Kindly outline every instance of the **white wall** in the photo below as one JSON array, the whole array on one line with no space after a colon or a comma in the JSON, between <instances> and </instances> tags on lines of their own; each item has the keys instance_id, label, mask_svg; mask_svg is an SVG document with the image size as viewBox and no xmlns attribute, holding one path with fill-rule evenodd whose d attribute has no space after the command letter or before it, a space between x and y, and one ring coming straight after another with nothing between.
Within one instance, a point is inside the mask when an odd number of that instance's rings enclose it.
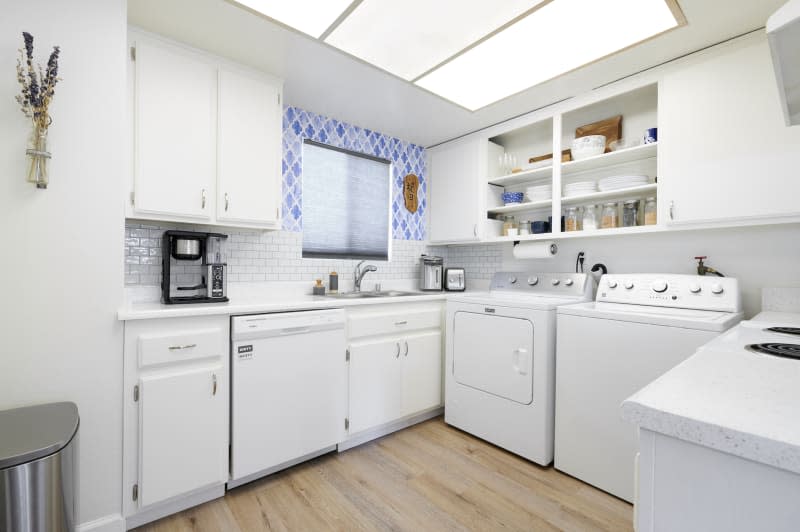
<instances>
[{"instance_id":1,"label":"white wall","mask_svg":"<svg viewBox=\"0 0 800 532\"><path fill-rule=\"evenodd\" d=\"M689 274L696 273L695 256L708 255L707 265L739 280L742 290L744 310L748 318L761 310L761 289L766 286L800 286L800 225L788 225L746 227L708 230L688 230L665 233L560 240L557 257L545 260L517 260L512 257L511 245L504 245L503 270L574 271L577 253L582 250L586 253L585 266L586 272L595 263L604 263L611 273L640 273L659 272Z\"/></svg>"},{"instance_id":2,"label":"white wall","mask_svg":"<svg viewBox=\"0 0 800 532\"><path fill-rule=\"evenodd\" d=\"M2 231L0 278L3 282L0 328L0 409L42 402L66 400L77 402L80 414L80 521L85 522L120 512L122 400L122 326L114 317L123 295L123 191L126 9L126 0L27 0L3 3L0 31L0 224ZM22 46L22 30L34 34L36 57L46 63L52 44L62 46L60 73L63 80L57 87L52 110L51 144L53 153L50 189L37 190L25 181L25 146L29 125L13 100L19 89L15 74L16 50Z\"/></svg>"}]
</instances>

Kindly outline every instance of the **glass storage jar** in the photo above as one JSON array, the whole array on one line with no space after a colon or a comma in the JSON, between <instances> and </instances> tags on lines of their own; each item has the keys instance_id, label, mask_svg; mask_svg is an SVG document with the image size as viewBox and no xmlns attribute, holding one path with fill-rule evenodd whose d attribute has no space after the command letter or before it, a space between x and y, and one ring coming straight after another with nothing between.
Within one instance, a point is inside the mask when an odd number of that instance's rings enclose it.
<instances>
[{"instance_id":1,"label":"glass storage jar","mask_svg":"<svg viewBox=\"0 0 800 532\"><path fill-rule=\"evenodd\" d=\"M655 197L649 197L645 199L644 214L644 225L656 225L657 221L657 205Z\"/></svg>"},{"instance_id":2,"label":"glass storage jar","mask_svg":"<svg viewBox=\"0 0 800 532\"><path fill-rule=\"evenodd\" d=\"M598 227L598 221L597 216L596 205L592 204L585 207L582 222L582 226L583 230L596 230Z\"/></svg>"},{"instance_id":3,"label":"glass storage jar","mask_svg":"<svg viewBox=\"0 0 800 532\"><path fill-rule=\"evenodd\" d=\"M576 231L578 228L578 213L576 207L569 207L566 212L565 219L565 231L568 232Z\"/></svg>"},{"instance_id":4,"label":"glass storage jar","mask_svg":"<svg viewBox=\"0 0 800 532\"><path fill-rule=\"evenodd\" d=\"M622 227L634 227L638 225L639 217L640 200L636 199L624 201L623 207L622 222Z\"/></svg>"},{"instance_id":5,"label":"glass storage jar","mask_svg":"<svg viewBox=\"0 0 800 532\"><path fill-rule=\"evenodd\" d=\"M531 222L528 220L520 220L518 227L520 236L521 235L529 235L531 230Z\"/></svg>"},{"instance_id":6,"label":"glass storage jar","mask_svg":"<svg viewBox=\"0 0 800 532\"><path fill-rule=\"evenodd\" d=\"M510 215L507 215L504 222L503 227L503 236L516 236L518 233L518 227L514 216Z\"/></svg>"},{"instance_id":7,"label":"glass storage jar","mask_svg":"<svg viewBox=\"0 0 800 532\"><path fill-rule=\"evenodd\" d=\"M605 229L618 227L618 221L617 204L613 202L609 202L604 204L601 216L601 228Z\"/></svg>"}]
</instances>

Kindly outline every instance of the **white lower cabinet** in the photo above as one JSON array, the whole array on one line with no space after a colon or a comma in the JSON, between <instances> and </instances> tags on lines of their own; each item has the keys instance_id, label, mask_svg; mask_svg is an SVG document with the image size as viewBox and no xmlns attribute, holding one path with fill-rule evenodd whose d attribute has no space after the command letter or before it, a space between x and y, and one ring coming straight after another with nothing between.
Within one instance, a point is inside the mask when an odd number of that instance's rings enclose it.
<instances>
[{"instance_id":1,"label":"white lower cabinet","mask_svg":"<svg viewBox=\"0 0 800 532\"><path fill-rule=\"evenodd\" d=\"M225 480L225 463L227 446L226 403L222 396L227 392L227 386L222 382L225 372L222 362L208 367L148 375L139 379L139 443L140 447L139 482L139 500L142 507Z\"/></svg>"},{"instance_id":2,"label":"white lower cabinet","mask_svg":"<svg viewBox=\"0 0 800 532\"><path fill-rule=\"evenodd\" d=\"M409 336L404 339L404 359L402 365L402 402L401 415L408 415L441 405L442 389L442 331L435 330Z\"/></svg>"},{"instance_id":3,"label":"white lower cabinet","mask_svg":"<svg viewBox=\"0 0 800 532\"><path fill-rule=\"evenodd\" d=\"M225 316L201 317L132 321L126 322L124 350L123 509L128 529L222 495L228 478L229 406L229 318Z\"/></svg>"},{"instance_id":4,"label":"white lower cabinet","mask_svg":"<svg viewBox=\"0 0 800 532\"><path fill-rule=\"evenodd\" d=\"M442 305L438 302L434 304L411 305L403 307L396 305L383 309L353 310L348 317L349 331L349 395L348 434L353 435L428 411L434 410L442 405ZM430 318L417 322L414 318L433 314L439 317L432 323ZM407 330L416 323L426 328ZM369 336L352 336L366 332Z\"/></svg>"},{"instance_id":5,"label":"white lower cabinet","mask_svg":"<svg viewBox=\"0 0 800 532\"><path fill-rule=\"evenodd\" d=\"M401 339L394 337L371 341L355 342L350 346L350 366L349 429L351 433L356 433L371 427L380 425L401 417L403 403L402 388L403 367L400 359Z\"/></svg>"}]
</instances>

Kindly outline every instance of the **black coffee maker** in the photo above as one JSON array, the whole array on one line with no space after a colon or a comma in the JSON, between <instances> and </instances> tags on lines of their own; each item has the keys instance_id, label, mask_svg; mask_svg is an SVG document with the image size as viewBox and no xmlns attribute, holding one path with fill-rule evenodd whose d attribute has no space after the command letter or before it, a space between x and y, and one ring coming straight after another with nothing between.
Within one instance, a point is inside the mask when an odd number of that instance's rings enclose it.
<instances>
[{"instance_id":1,"label":"black coffee maker","mask_svg":"<svg viewBox=\"0 0 800 532\"><path fill-rule=\"evenodd\" d=\"M227 234L171 230L164 233L162 241L162 303L168 304L227 302L227 269L225 249Z\"/></svg>"}]
</instances>

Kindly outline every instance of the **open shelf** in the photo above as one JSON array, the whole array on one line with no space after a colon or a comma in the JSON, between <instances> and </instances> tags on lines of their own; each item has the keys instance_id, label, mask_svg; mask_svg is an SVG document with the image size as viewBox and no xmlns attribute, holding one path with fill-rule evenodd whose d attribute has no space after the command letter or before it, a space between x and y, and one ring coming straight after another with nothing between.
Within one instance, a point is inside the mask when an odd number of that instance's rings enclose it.
<instances>
[{"instance_id":1,"label":"open shelf","mask_svg":"<svg viewBox=\"0 0 800 532\"><path fill-rule=\"evenodd\" d=\"M652 233L664 231L664 227L657 225L624 227L609 229L601 229L586 231L581 231L563 232L555 234L551 233L495 237L484 240L483 242L492 243L526 241L559 240L577 238L600 237Z\"/></svg>"},{"instance_id":2,"label":"open shelf","mask_svg":"<svg viewBox=\"0 0 800 532\"><path fill-rule=\"evenodd\" d=\"M550 178L552 175L553 166L551 165L523 171L489 179L488 183L493 185L506 186L524 183L546 178Z\"/></svg>"},{"instance_id":3,"label":"open shelf","mask_svg":"<svg viewBox=\"0 0 800 532\"><path fill-rule=\"evenodd\" d=\"M590 170L594 170L610 166L648 159L657 156L657 149L658 143L644 144L630 148L611 152L580 160L562 163L562 176L565 176Z\"/></svg>"},{"instance_id":4,"label":"open shelf","mask_svg":"<svg viewBox=\"0 0 800 532\"><path fill-rule=\"evenodd\" d=\"M649 194L655 195L657 190L657 183L650 184L627 188L593 193L576 196L562 197L560 205L565 206L595 202L607 199L620 199L632 197L637 197Z\"/></svg>"},{"instance_id":5,"label":"open shelf","mask_svg":"<svg viewBox=\"0 0 800 532\"><path fill-rule=\"evenodd\" d=\"M531 202L525 202L518 204L492 208L487 210L487 214L506 214L541 209L549 207L552 205L552 200L541 200L543 201Z\"/></svg>"}]
</instances>

